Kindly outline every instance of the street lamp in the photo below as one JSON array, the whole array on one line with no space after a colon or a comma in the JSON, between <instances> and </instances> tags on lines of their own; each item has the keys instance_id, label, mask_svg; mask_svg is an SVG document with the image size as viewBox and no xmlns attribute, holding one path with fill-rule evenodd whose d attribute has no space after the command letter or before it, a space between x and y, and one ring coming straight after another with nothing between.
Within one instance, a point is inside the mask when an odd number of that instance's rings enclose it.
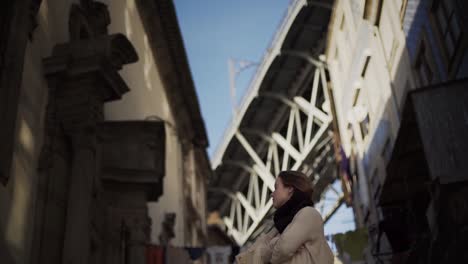
<instances>
[{"instance_id":1,"label":"street lamp","mask_svg":"<svg viewBox=\"0 0 468 264\"><path fill-rule=\"evenodd\" d=\"M246 60L239 60L231 58L229 58L228 61L229 74L230 82L230 94L233 114L234 118L237 116L237 107L236 90L235 81L237 77L242 71L254 66L259 65L257 64L259 63Z\"/></svg>"}]
</instances>

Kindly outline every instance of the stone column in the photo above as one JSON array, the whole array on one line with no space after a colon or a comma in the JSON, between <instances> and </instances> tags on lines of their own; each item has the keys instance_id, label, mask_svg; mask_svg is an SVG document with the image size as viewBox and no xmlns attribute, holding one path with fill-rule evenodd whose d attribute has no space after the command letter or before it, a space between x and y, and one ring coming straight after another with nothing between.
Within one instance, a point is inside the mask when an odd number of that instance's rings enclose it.
<instances>
[{"instance_id":1,"label":"stone column","mask_svg":"<svg viewBox=\"0 0 468 264\"><path fill-rule=\"evenodd\" d=\"M96 152L96 126L97 122L102 121L102 106L103 102L100 102L97 95L82 89L85 92L62 97L64 109L58 109L62 124L68 137L71 139L73 157L71 169L69 193L67 209L67 216L65 232L63 263L91 263L89 253L91 237L91 210L93 195L97 190L94 189L93 183L96 178L97 167Z\"/></svg>"},{"instance_id":2,"label":"stone column","mask_svg":"<svg viewBox=\"0 0 468 264\"><path fill-rule=\"evenodd\" d=\"M96 137L97 123L103 120L103 103L110 101L120 99L123 93L129 90L127 86L118 73L122 65L134 62L138 59L135 50L126 37L120 34L100 36L92 39L79 40L55 46L51 57L44 60L45 73L54 92L54 96L57 102L56 111L58 122L71 142L73 158L71 168L69 193L63 253L63 264L82 264L93 263L90 258L91 226L91 208L95 189L93 184L97 178Z\"/></svg>"},{"instance_id":3,"label":"stone column","mask_svg":"<svg viewBox=\"0 0 468 264\"><path fill-rule=\"evenodd\" d=\"M148 214L147 201L156 201L162 194L163 180L165 169L165 131L164 122L146 121L105 121L98 126L98 142L100 149L99 153L101 162L99 172L107 202L109 218L107 223L108 233L106 240L110 245L107 250L107 263L116 263L116 255L123 255L128 263L137 264L146 264L146 248L150 240L151 222ZM128 230L128 240L125 236L125 248L116 248L115 245L121 244L116 235L121 229L120 221Z\"/></svg>"},{"instance_id":4,"label":"stone column","mask_svg":"<svg viewBox=\"0 0 468 264\"><path fill-rule=\"evenodd\" d=\"M93 188L93 182L96 176L95 142L93 133L80 131L72 136L73 150L74 155L71 174L67 217L66 234L64 244L64 263L89 263L89 258L88 254L90 246L90 224L91 220L90 216Z\"/></svg>"},{"instance_id":5,"label":"stone column","mask_svg":"<svg viewBox=\"0 0 468 264\"><path fill-rule=\"evenodd\" d=\"M129 245L129 257L130 263L139 263L143 264L146 263L146 247L149 241L150 237L150 220L147 215L147 211L146 208L140 212L134 212L136 213L131 219L127 219L129 223L130 238ZM141 204L144 205L146 204L146 200L143 200Z\"/></svg>"}]
</instances>

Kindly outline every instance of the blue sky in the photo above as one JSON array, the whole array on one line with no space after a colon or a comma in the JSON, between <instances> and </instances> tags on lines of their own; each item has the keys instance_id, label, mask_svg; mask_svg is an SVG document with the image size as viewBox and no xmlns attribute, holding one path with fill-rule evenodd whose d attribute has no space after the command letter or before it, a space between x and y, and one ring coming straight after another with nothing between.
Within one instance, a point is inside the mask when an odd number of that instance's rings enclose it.
<instances>
[{"instance_id":1,"label":"blue sky","mask_svg":"<svg viewBox=\"0 0 468 264\"><path fill-rule=\"evenodd\" d=\"M189 62L196 88L210 143L209 151L210 157L219 143L222 135L230 120L232 111L229 87L228 58L234 58L260 62L289 5L289 0L239 0L235 1L209 0L175 0L176 9L180 26L184 40ZM330 234L343 232L354 228L352 209L342 206L325 226L325 233ZM255 67L242 72L236 80L237 97L239 101L256 69ZM333 206L333 202L327 202L325 212ZM332 192L325 194L330 199L336 198ZM333 185L339 190L341 184L338 182Z\"/></svg>"},{"instance_id":2,"label":"blue sky","mask_svg":"<svg viewBox=\"0 0 468 264\"><path fill-rule=\"evenodd\" d=\"M210 157L219 143L222 135L230 120L232 111L231 100L229 94L229 83L228 58L244 59L257 62L261 61L263 54L270 43L271 39L287 8L289 1L285 0L272 1L268 0L238 0L234 1L210 0L175 0L176 9L191 69L209 138L210 146L208 150ZM243 71L236 80L236 87L238 98L244 92L256 67Z\"/></svg>"}]
</instances>

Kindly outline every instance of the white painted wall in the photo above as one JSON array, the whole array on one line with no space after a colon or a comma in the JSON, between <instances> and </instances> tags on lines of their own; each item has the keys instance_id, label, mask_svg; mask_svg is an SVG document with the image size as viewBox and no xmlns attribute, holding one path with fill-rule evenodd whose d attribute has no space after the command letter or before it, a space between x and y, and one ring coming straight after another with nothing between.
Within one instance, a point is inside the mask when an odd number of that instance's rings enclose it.
<instances>
[{"instance_id":1,"label":"white painted wall","mask_svg":"<svg viewBox=\"0 0 468 264\"><path fill-rule=\"evenodd\" d=\"M124 1L115 1L107 0L102 2L108 5L112 23L109 27L109 33L120 33L125 34L135 48L139 57L139 61L126 67L120 72L131 91L123 96L122 100L110 103L105 106L105 117L109 120L142 120L150 116L156 116L167 122L166 131L166 174L164 180L163 194L156 203L148 203L149 213L152 220L152 230L151 239L153 243L159 243L158 237L161 231L161 225L165 213L176 212L175 237L171 242L175 245L180 246L184 245L185 238L184 221L185 217L183 191L183 159L179 140L174 130L174 121L167 96L157 68L158 66L155 61L134 0Z\"/></svg>"},{"instance_id":2,"label":"white painted wall","mask_svg":"<svg viewBox=\"0 0 468 264\"><path fill-rule=\"evenodd\" d=\"M366 207L372 205L370 198L374 186L369 182L382 183L385 177L386 158L381 153L386 140L390 140L390 148L395 140L399 126L401 109L407 92L413 85L411 65L405 46L405 37L401 25L400 13L401 1L384 0L379 25L375 26L362 18L362 13L365 0L337 0L327 50L327 61L329 65L335 96L339 127L345 152L349 154L351 149L351 131L355 134L356 142L355 149L359 160L358 169L360 173L359 185L361 201ZM354 95L359 87L361 91L357 105L368 111L370 120L370 131L367 137L361 138L359 122L355 120L356 116L353 104ZM368 55L370 58L365 77L360 77ZM365 160L367 155L370 162L367 166ZM370 179L375 173L378 179ZM352 130L347 130L350 123Z\"/></svg>"}]
</instances>

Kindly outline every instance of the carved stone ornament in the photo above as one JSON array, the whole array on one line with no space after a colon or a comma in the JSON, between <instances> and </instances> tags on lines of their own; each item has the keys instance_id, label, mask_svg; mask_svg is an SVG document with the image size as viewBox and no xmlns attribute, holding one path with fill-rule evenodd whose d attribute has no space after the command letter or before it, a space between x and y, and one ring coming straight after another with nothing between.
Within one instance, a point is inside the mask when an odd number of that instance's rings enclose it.
<instances>
[{"instance_id":1,"label":"carved stone ornament","mask_svg":"<svg viewBox=\"0 0 468 264\"><path fill-rule=\"evenodd\" d=\"M132 189L144 191L149 201L156 201L162 193L163 179L165 172L165 129L164 122L156 121L106 121L98 124L98 142L100 146L100 157L101 163L100 174L104 185L116 187L123 186L127 189Z\"/></svg>"},{"instance_id":2,"label":"carved stone ornament","mask_svg":"<svg viewBox=\"0 0 468 264\"><path fill-rule=\"evenodd\" d=\"M73 40L79 39L92 38L101 35L105 35L109 32L107 28L111 21L110 16L108 9L106 5L102 3L89 0L81 0L79 4L73 4L70 11L69 27L70 37Z\"/></svg>"},{"instance_id":3,"label":"carved stone ornament","mask_svg":"<svg viewBox=\"0 0 468 264\"><path fill-rule=\"evenodd\" d=\"M159 236L160 244L163 245L169 245L170 241L175 237L174 227L175 227L176 214L174 213L166 213L164 219L162 223L162 230Z\"/></svg>"}]
</instances>

